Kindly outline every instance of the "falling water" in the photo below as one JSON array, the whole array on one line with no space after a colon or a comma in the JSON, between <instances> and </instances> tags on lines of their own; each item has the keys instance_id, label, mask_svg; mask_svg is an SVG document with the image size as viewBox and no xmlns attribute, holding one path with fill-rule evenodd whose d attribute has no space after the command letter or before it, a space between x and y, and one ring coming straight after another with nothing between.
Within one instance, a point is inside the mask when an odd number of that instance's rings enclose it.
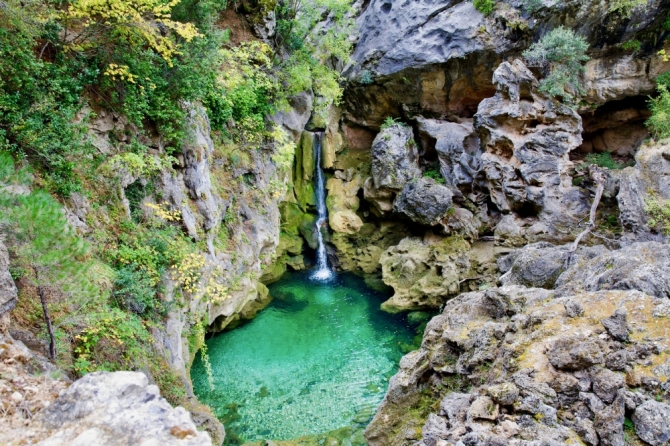
<instances>
[{"instance_id":1,"label":"falling water","mask_svg":"<svg viewBox=\"0 0 670 446\"><path fill-rule=\"evenodd\" d=\"M312 275L313 279L324 281L330 279L333 274L328 265L326 249L323 234L327 220L326 196L325 189L325 180L321 164L321 156L322 132L315 133L314 151L316 180L316 189L317 213L318 217L315 228L318 242L316 271Z\"/></svg>"}]
</instances>

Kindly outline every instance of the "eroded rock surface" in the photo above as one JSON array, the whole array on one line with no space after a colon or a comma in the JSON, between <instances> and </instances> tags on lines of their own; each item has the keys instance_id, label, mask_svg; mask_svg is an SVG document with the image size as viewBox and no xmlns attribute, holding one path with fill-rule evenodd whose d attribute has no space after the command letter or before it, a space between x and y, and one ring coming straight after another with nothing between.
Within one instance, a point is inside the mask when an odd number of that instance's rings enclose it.
<instances>
[{"instance_id":1,"label":"eroded rock surface","mask_svg":"<svg viewBox=\"0 0 670 446\"><path fill-rule=\"evenodd\" d=\"M387 394L365 435L370 445L440 444L491 445L587 444L592 445L624 444L624 415L635 410L637 434L651 444L663 444L668 424L661 421L668 408L667 367L670 362L669 337L670 321L661 315L667 302L639 291L600 291L555 298L551 290L515 286L505 287L462 294L447 303L442 313L427 325L421 349L402 358L400 371L391 380ZM627 313L627 324L634 327L626 344L610 334L600 322L622 311ZM567 311L577 306L581 311ZM662 394L660 404L655 401Z\"/></svg>"},{"instance_id":2,"label":"eroded rock surface","mask_svg":"<svg viewBox=\"0 0 670 446\"><path fill-rule=\"evenodd\" d=\"M172 408L168 402L160 396L157 386L149 384L145 375L138 372L96 372L87 375L74 383L68 388L51 404L39 413L31 423L29 437L40 445L127 445L131 444L144 445L169 445L210 446L212 443L208 433L197 430L188 412L180 407Z\"/></svg>"},{"instance_id":3,"label":"eroded rock surface","mask_svg":"<svg viewBox=\"0 0 670 446\"><path fill-rule=\"evenodd\" d=\"M4 314L16 306L18 295L16 286L9 270L9 254L1 239L0 242L0 320Z\"/></svg>"}]
</instances>

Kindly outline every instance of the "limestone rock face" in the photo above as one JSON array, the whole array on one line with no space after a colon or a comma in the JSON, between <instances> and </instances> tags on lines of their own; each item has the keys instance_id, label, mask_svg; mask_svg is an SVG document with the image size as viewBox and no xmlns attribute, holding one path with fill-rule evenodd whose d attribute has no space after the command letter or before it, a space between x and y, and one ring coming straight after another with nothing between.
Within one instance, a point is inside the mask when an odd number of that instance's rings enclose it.
<instances>
[{"instance_id":1,"label":"limestone rock face","mask_svg":"<svg viewBox=\"0 0 670 446\"><path fill-rule=\"evenodd\" d=\"M393 206L395 212L398 212L406 215L413 221L423 225L432 226L436 225L449 214L449 212L453 213L452 192L445 186L438 184L432 178L419 178L418 180L407 183L396 199Z\"/></svg>"},{"instance_id":2,"label":"limestone rock face","mask_svg":"<svg viewBox=\"0 0 670 446\"><path fill-rule=\"evenodd\" d=\"M9 255L7 249L0 239L0 318L4 314L12 309L16 306L18 298L17 288L16 287L9 271Z\"/></svg>"},{"instance_id":3,"label":"limestone rock face","mask_svg":"<svg viewBox=\"0 0 670 446\"><path fill-rule=\"evenodd\" d=\"M668 399L663 382L670 359L669 345L670 319L666 318L667 298L660 299L638 291L603 291L578 293L556 299L550 290L513 285L461 294L447 302L442 313L431 320L425 330L422 347L403 358L398 374L391 379L388 392L366 432L366 438L371 446L412 444L423 445L507 445L565 444L624 445L624 415L633 410L637 435L650 444L664 445L668 438ZM600 321L610 318L618 311L626 311L628 324L635 327L625 345L604 331ZM422 417L416 407L425 407L432 414ZM565 311L578 306L582 313ZM656 394L662 394L661 402L656 402Z\"/></svg>"},{"instance_id":4,"label":"limestone rock face","mask_svg":"<svg viewBox=\"0 0 670 446\"><path fill-rule=\"evenodd\" d=\"M160 396L158 388L149 384L145 375L138 372L96 372L87 375L74 383L66 390L50 405L36 416L31 425L34 435L41 439L37 444L46 446L87 444L110 445L169 445L208 446L212 444L209 434L197 430L188 412L180 407L172 408L168 402Z\"/></svg>"},{"instance_id":5,"label":"limestone rock face","mask_svg":"<svg viewBox=\"0 0 670 446\"><path fill-rule=\"evenodd\" d=\"M445 302L447 298L460 292L459 282L470 270L468 252L470 245L460 237L436 237L429 233L423 239L416 237L405 238L397 245L386 250L380 257L383 281L394 289L395 293L390 299L382 304L382 309L391 312L436 308Z\"/></svg>"},{"instance_id":6,"label":"limestone rock face","mask_svg":"<svg viewBox=\"0 0 670 446\"><path fill-rule=\"evenodd\" d=\"M375 189L384 188L397 191L402 190L406 183L421 176L421 172L418 166L418 152L411 127L395 124L381 131L374 140L372 146L372 174Z\"/></svg>"},{"instance_id":7,"label":"limestone rock face","mask_svg":"<svg viewBox=\"0 0 670 446\"><path fill-rule=\"evenodd\" d=\"M666 244L655 242L643 242L630 245L614 251L606 251L597 256L575 261L571 267L560 275L556 282L557 295L567 295L585 291L595 291L604 289L619 290L640 290L651 296L662 298L670 298L670 247Z\"/></svg>"},{"instance_id":8,"label":"limestone rock face","mask_svg":"<svg viewBox=\"0 0 670 446\"><path fill-rule=\"evenodd\" d=\"M352 172L347 182L347 176L341 175L345 178L332 178L327 181L326 188L328 192L326 204L328 208L329 226L334 232L338 232L350 234L357 233L363 225L362 221L356 213L360 205L359 199L357 195L363 184L360 174Z\"/></svg>"},{"instance_id":9,"label":"limestone rock face","mask_svg":"<svg viewBox=\"0 0 670 446\"><path fill-rule=\"evenodd\" d=\"M482 166L492 201L501 212L510 213L537 215L545 229L537 232L555 233L554 228L574 224L589 211L588 197L580 190L571 185L569 152L581 145L581 118L575 111L537 92L538 82L528 68L518 59L513 62L504 62L494 72L493 81L497 88L496 96L481 101L474 122L474 127L486 151L481 157Z\"/></svg>"},{"instance_id":10,"label":"limestone rock face","mask_svg":"<svg viewBox=\"0 0 670 446\"><path fill-rule=\"evenodd\" d=\"M670 145L660 143L642 144L635 157L636 163L634 167L628 167L623 170L620 177L617 199L620 212L620 220L625 229L633 233L633 239L652 239L663 240L664 237L652 231L648 224L650 217L645 210L645 200L653 199L661 201L670 199Z\"/></svg>"}]
</instances>

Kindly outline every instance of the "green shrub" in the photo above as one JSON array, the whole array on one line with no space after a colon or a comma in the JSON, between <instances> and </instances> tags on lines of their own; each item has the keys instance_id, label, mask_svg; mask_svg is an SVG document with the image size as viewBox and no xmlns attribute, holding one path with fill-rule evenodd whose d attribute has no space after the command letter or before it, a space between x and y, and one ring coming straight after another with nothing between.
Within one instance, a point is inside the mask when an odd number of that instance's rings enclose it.
<instances>
[{"instance_id":1,"label":"green shrub","mask_svg":"<svg viewBox=\"0 0 670 446\"><path fill-rule=\"evenodd\" d=\"M631 41L624 42L622 45L622 49L629 51L638 51L641 49L642 43L638 40L629 40Z\"/></svg>"},{"instance_id":2,"label":"green shrub","mask_svg":"<svg viewBox=\"0 0 670 446\"><path fill-rule=\"evenodd\" d=\"M585 160L587 165L594 164L601 167L607 168L611 170L618 170L622 169L627 166L625 163L621 163L616 161L609 152L605 152L601 153L591 153L586 155Z\"/></svg>"},{"instance_id":3,"label":"green shrub","mask_svg":"<svg viewBox=\"0 0 670 446\"><path fill-rule=\"evenodd\" d=\"M573 105L577 102L577 96L582 96L584 92L579 76L584 69L582 63L590 59L585 53L588 48L588 44L584 38L576 35L572 30L560 27L553 30L523 53L524 58L532 65L548 69L549 73L541 82L539 90L553 97L562 97L565 103Z\"/></svg>"},{"instance_id":4,"label":"green shrub","mask_svg":"<svg viewBox=\"0 0 670 446\"><path fill-rule=\"evenodd\" d=\"M361 72L360 83L363 85L369 85L373 83L374 81L369 70L364 70Z\"/></svg>"},{"instance_id":5,"label":"green shrub","mask_svg":"<svg viewBox=\"0 0 670 446\"><path fill-rule=\"evenodd\" d=\"M650 217L647 223L650 227L661 229L666 235L670 235L670 200L658 200L655 196L649 195L644 200L644 210Z\"/></svg>"},{"instance_id":6,"label":"green shrub","mask_svg":"<svg viewBox=\"0 0 670 446\"><path fill-rule=\"evenodd\" d=\"M486 16L490 15L493 11L495 7L495 0L473 0L473 3L476 9L482 13Z\"/></svg>"},{"instance_id":7,"label":"green shrub","mask_svg":"<svg viewBox=\"0 0 670 446\"><path fill-rule=\"evenodd\" d=\"M524 8L532 14L538 10L542 7L542 0L523 0L522 2L524 6Z\"/></svg>"},{"instance_id":8,"label":"green shrub","mask_svg":"<svg viewBox=\"0 0 670 446\"><path fill-rule=\"evenodd\" d=\"M437 167L434 167L428 170L427 170L423 173L423 177L428 178L432 178L436 183L441 184L445 184L446 182L442 175Z\"/></svg>"},{"instance_id":9,"label":"green shrub","mask_svg":"<svg viewBox=\"0 0 670 446\"><path fill-rule=\"evenodd\" d=\"M646 123L654 137L661 139L670 137L670 93L665 83L663 83L658 85L658 96L649 100L649 107L651 112L651 116L646 122ZM665 77L660 81L665 82Z\"/></svg>"},{"instance_id":10,"label":"green shrub","mask_svg":"<svg viewBox=\"0 0 670 446\"><path fill-rule=\"evenodd\" d=\"M614 12L619 14L625 18L630 18L633 10L639 7L647 6L648 0L611 0L609 10L610 12Z\"/></svg>"},{"instance_id":11,"label":"green shrub","mask_svg":"<svg viewBox=\"0 0 670 446\"><path fill-rule=\"evenodd\" d=\"M406 124L399 120L401 118L393 118L389 116L385 119L384 123L380 126L380 130L384 130L393 126L398 125L407 127L407 124Z\"/></svg>"}]
</instances>

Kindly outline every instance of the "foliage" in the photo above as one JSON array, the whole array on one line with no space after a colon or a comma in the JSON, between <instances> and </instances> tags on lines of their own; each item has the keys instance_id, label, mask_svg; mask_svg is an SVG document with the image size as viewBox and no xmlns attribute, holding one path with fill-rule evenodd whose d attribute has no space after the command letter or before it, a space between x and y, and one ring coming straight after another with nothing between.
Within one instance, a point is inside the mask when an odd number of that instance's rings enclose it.
<instances>
[{"instance_id":1,"label":"foliage","mask_svg":"<svg viewBox=\"0 0 670 446\"><path fill-rule=\"evenodd\" d=\"M585 161L588 165L592 164L612 170L618 170L622 169L627 166L625 163L621 163L616 161L609 152L605 152L601 153L591 153L586 155Z\"/></svg>"},{"instance_id":2,"label":"foliage","mask_svg":"<svg viewBox=\"0 0 670 446\"><path fill-rule=\"evenodd\" d=\"M338 105L341 99L340 74L331 66L337 61L348 63L352 45L350 38L354 28L351 6L349 0L279 0L275 12L277 23L277 45L286 49L289 56L279 64L281 81L287 85L286 94L290 96L312 89L315 94L315 112L324 119L326 111L331 104ZM329 18L329 26L318 26L325 16Z\"/></svg>"},{"instance_id":3,"label":"foliage","mask_svg":"<svg viewBox=\"0 0 670 446\"><path fill-rule=\"evenodd\" d=\"M360 83L363 85L369 85L373 83L374 81L369 70L364 70L361 72Z\"/></svg>"},{"instance_id":4,"label":"foliage","mask_svg":"<svg viewBox=\"0 0 670 446\"><path fill-rule=\"evenodd\" d=\"M429 169L424 172L423 177L428 178L432 178L436 183L441 184L445 184L446 182L442 175L441 174L438 168L432 167L434 168Z\"/></svg>"},{"instance_id":5,"label":"foliage","mask_svg":"<svg viewBox=\"0 0 670 446\"><path fill-rule=\"evenodd\" d=\"M670 235L670 200L659 200L651 194L644 199L644 210L650 217L647 223L651 228L658 227L667 235Z\"/></svg>"},{"instance_id":6,"label":"foliage","mask_svg":"<svg viewBox=\"0 0 670 446\"><path fill-rule=\"evenodd\" d=\"M389 116L385 119L384 123L380 126L380 130L384 130L393 126L398 125L403 126L407 126L407 125L399 120L399 118L393 118Z\"/></svg>"},{"instance_id":7,"label":"foliage","mask_svg":"<svg viewBox=\"0 0 670 446\"><path fill-rule=\"evenodd\" d=\"M634 39L623 43L622 45L622 49L629 51L633 51L635 52L640 50L642 45L642 43L638 40Z\"/></svg>"},{"instance_id":8,"label":"foliage","mask_svg":"<svg viewBox=\"0 0 670 446\"><path fill-rule=\"evenodd\" d=\"M617 13L625 18L630 18L633 11L637 8L642 7L647 5L648 0L610 0L610 4L609 11L612 12Z\"/></svg>"},{"instance_id":9,"label":"foliage","mask_svg":"<svg viewBox=\"0 0 670 446\"><path fill-rule=\"evenodd\" d=\"M493 11L495 6L495 0L473 0L473 3L476 9L482 13L486 16L490 15Z\"/></svg>"},{"instance_id":10,"label":"foliage","mask_svg":"<svg viewBox=\"0 0 670 446\"><path fill-rule=\"evenodd\" d=\"M523 0L523 4L525 9L532 14L538 10L542 7L542 0Z\"/></svg>"},{"instance_id":11,"label":"foliage","mask_svg":"<svg viewBox=\"0 0 670 446\"><path fill-rule=\"evenodd\" d=\"M588 48L588 44L584 38L576 35L572 30L561 27L553 30L523 53L524 58L532 65L547 68L550 74L541 81L540 90L554 97L562 97L564 102L571 105L575 104L576 97L585 94L578 75L584 70L582 63L590 59L585 53Z\"/></svg>"},{"instance_id":12,"label":"foliage","mask_svg":"<svg viewBox=\"0 0 670 446\"><path fill-rule=\"evenodd\" d=\"M651 112L651 116L646 122L646 123L654 137L662 139L665 138L670 137L670 93L667 86L663 83L658 85L658 96L649 100L649 107Z\"/></svg>"}]
</instances>

